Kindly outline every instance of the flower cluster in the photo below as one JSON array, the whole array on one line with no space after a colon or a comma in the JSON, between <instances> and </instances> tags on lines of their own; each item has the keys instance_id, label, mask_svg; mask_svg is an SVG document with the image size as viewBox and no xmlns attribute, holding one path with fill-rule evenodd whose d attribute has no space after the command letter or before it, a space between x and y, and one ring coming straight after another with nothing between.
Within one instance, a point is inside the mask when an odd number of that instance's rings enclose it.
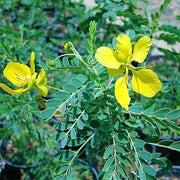
<instances>
[{"instance_id":1,"label":"flower cluster","mask_svg":"<svg viewBox=\"0 0 180 180\"><path fill-rule=\"evenodd\" d=\"M37 77L37 73L35 71L35 66L34 62L35 58L35 54L36 53L32 52L30 58L30 67L28 67L28 66L18 62L9 62L5 68L3 72L4 76L14 85L17 87L19 87L19 89L14 90L2 83L0 83L0 87L5 91L10 94L19 94L28 90L33 87L41 94L44 96L47 96L48 92L48 90L46 86L47 84L47 78L44 69L41 69Z\"/></svg>"},{"instance_id":2,"label":"flower cluster","mask_svg":"<svg viewBox=\"0 0 180 180\"><path fill-rule=\"evenodd\" d=\"M96 52L95 56L98 62L106 67L108 72L110 76L115 77L121 75L125 72L125 75L117 80L115 84L115 95L117 100L123 108L124 107L127 111L130 101L128 90L128 86L130 86L128 83L128 75L129 69L132 73L132 81L131 79L132 88L135 92L139 93L147 97L153 97L157 92L161 90L162 86L160 81L157 75L152 70L144 68L145 67L140 67L140 70L136 70L138 69L132 65L132 61L135 61L141 64L145 59L151 47L152 43L151 39L147 36L141 37L135 45L133 50L130 39L126 34L122 34L117 37L116 42L116 50L103 46L98 48Z\"/></svg>"}]
</instances>

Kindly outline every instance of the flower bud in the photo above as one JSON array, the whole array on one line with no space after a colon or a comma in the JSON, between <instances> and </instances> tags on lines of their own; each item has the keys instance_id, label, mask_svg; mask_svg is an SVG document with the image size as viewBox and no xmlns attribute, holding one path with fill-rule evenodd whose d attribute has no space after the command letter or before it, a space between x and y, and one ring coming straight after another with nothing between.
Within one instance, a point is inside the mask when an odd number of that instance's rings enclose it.
<instances>
[{"instance_id":1,"label":"flower bud","mask_svg":"<svg viewBox=\"0 0 180 180\"><path fill-rule=\"evenodd\" d=\"M64 49L67 53L73 53L72 48L72 44L69 40L66 44L65 42Z\"/></svg>"},{"instance_id":2,"label":"flower bud","mask_svg":"<svg viewBox=\"0 0 180 180\"><path fill-rule=\"evenodd\" d=\"M54 67L56 66L56 61L52 60L51 59L48 63L49 66Z\"/></svg>"}]
</instances>

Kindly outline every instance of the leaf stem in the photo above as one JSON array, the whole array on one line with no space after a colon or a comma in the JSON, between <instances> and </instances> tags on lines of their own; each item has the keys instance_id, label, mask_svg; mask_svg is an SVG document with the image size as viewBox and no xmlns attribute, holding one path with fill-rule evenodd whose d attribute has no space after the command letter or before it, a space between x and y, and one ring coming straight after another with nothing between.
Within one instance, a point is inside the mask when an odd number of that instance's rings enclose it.
<instances>
[{"instance_id":1,"label":"leaf stem","mask_svg":"<svg viewBox=\"0 0 180 180\"><path fill-rule=\"evenodd\" d=\"M78 115L78 119L77 117L75 121L72 125L71 128L67 131L66 136L67 136L72 129L81 117L85 111L84 109L79 116Z\"/></svg>"},{"instance_id":2,"label":"leaf stem","mask_svg":"<svg viewBox=\"0 0 180 180\"><path fill-rule=\"evenodd\" d=\"M57 87L47 86L47 88L48 88L59 91L65 91L63 89L55 88Z\"/></svg>"},{"instance_id":3,"label":"leaf stem","mask_svg":"<svg viewBox=\"0 0 180 180\"><path fill-rule=\"evenodd\" d=\"M74 155L69 163L69 167L67 169L65 173L67 175L68 172L70 167L71 167L72 163L76 157L85 145L92 139L95 134L94 132L81 146Z\"/></svg>"}]
</instances>

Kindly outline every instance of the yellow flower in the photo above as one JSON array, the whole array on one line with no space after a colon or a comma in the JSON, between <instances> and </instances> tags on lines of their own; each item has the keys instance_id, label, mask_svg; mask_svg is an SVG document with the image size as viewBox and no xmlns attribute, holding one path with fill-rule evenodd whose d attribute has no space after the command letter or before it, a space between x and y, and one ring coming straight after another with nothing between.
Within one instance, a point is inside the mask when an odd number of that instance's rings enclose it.
<instances>
[{"instance_id":1,"label":"yellow flower","mask_svg":"<svg viewBox=\"0 0 180 180\"><path fill-rule=\"evenodd\" d=\"M35 56L34 52L31 53L30 62L30 68L26 65L16 62L12 62L8 63L3 72L4 76L13 84L17 87L19 87L19 89L14 90L2 83L0 83L0 87L5 91L10 94L19 94L28 90L33 86L35 86L35 88L38 92L44 96L45 96L48 94L48 90L46 86L47 82L46 74L45 73L44 69L41 69L41 70L36 80L37 73L35 71L35 63L34 65Z\"/></svg>"},{"instance_id":2,"label":"yellow flower","mask_svg":"<svg viewBox=\"0 0 180 180\"><path fill-rule=\"evenodd\" d=\"M153 97L157 92L161 90L162 86L160 81L157 75L152 70L143 68L143 66L140 70L136 71L137 68L132 65L131 62L134 61L141 63L144 61L149 51L152 44L151 40L148 36L144 36L140 38L136 44L134 46L134 50L132 47L130 39L127 35L123 34L122 34L117 37L116 42L116 50L103 46L98 48L96 52L95 57L99 63L107 67L107 72L108 70L109 75L113 77L118 76L125 72L125 75L117 80L115 84L115 95L117 100L123 108L124 107L127 111L130 101L130 99L127 86L129 86L128 81L128 70L131 70L133 75L131 83L132 83L132 89L136 92L141 94L147 97Z\"/></svg>"}]
</instances>

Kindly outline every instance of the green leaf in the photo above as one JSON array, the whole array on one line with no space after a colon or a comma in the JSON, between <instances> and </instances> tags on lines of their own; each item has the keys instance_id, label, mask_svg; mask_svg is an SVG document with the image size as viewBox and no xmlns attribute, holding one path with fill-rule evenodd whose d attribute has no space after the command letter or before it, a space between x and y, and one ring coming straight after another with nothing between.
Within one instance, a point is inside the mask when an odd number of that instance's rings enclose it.
<instances>
[{"instance_id":1,"label":"green leaf","mask_svg":"<svg viewBox=\"0 0 180 180\"><path fill-rule=\"evenodd\" d=\"M125 178L127 177L127 175L126 171L122 166L118 165L117 164L117 169L121 175Z\"/></svg>"},{"instance_id":2,"label":"green leaf","mask_svg":"<svg viewBox=\"0 0 180 180\"><path fill-rule=\"evenodd\" d=\"M37 37L44 36L45 32L45 30L43 29L39 29L34 32L28 34L28 39L36 39Z\"/></svg>"},{"instance_id":3,"label":"green leaf","mask_svg":"<svg viewBox=\"0 0 180 180\"><path fill-rule=\"evenodd\" d=\"M83 140L82 139L78 137L79 138L69 140L68 144L66 144L70 147L74 147L79 146L82 144L83 144Z\"/></svg>"},{"instance_id":4,"label":"green leaf","mask_svg":"<svg viewBox=\"0 0 180 180\"><path fill-rule=\"evenodd\" d=\"M95 36L97 23L95 21L91 21L90 24L89 33L92 40L94 37Z\"/></svg>"},{"instance_id":5,"label":"green leaf","mask_svg":"<svg viewBox=\"0 0 180 180\"><path fill-rule=\"evenodd\" d=\"M79 59L75 58L72 60L71 59L71 64L74 66L78 66L79 64Z\"/></svg>"},{"instance_id":6,"label":"green leaf","mask_svg":"<svg viewBox=\"0 0 180 180\"><path fill-rule=\"evenodd\" d=\"M44 119L48 120L49 119L56 113L57 109L55 108L48 108L50 109L46 109L42 111L40 115L42 119Z\"/></svg>"},{"instance_id":7,"label":"green leaf","mask_svg":"<svg viewBox=\"0 0 180 180\"><path fill-rule=\"evenodd\" d=\"M70 96L71 95L67 92L63 91L58 91L60 92L55 93L55 97L61 100L65 100L69 98Z\"/></svg>"},{"instance_id":8,"label":"green leaf","mask_svg":"<svg viewBox=\"0 0 180 180\"><path fill-rule=\"evenodd\" d=\"M171 140L163 140L165 141L161 141L158 143L150 143L148 144L155 145L156 146L165 148L173 150L180 152L180 141L175 142Z\"/></svg>"},{"instance_id":9,"label":"green leaf","mask_svg":"<svg viewBox=\"0 0 180 180\"><path fill-rule=\"evenodd\" d=\"M126 155L130 153L130 151L128 150L129 149L124 146L119 144L117 144L116 147L119 152Z\"/></svg>"},{"instance_id":10,"label":"green leaf","mask_svg":"<svg viewBox=\"0 0 180 180\"><path fill-rule=\"evenodd\" d=\"M113 50L114 49L116 49L116 41L117 43L116 38L113 38L112 43Z\"/></svg>"},{"instance_id":11,"label":"green leaf","mask_svg":"<svg viewBox=\"0 0 180 180\"><path fill-rule=\"evenodd\" d=\"M54 99L50 99L52 100L48 100L46 103L47 107L51 108L52 107L56 107L62 104L62 101L60 100Z\"/></svg>"},{"instance_id":12,"label":"green leaf","mask_svg":"<svg viewBox=\"0 0 180 180\"><path fill-rule=\"evenodd\" d=\"M146 180L146 175L142 168L139 169L139 174L140 180Z\"/></svg>"},{"instance_id":13,"label":"green leaf","mask_svg":"<svg viewBox=\"0 0 180 180\"><path fill-rule=\"evenodd\" d=\"M162 13L164 12L166 8L169 4L171 1L172 0L164 0L163 4L161 5L159 10L161 14Z\"/></svg>"},{"instance_id":14,"label":"green leaf","mask_svg":"<svg viewBox=\"0 0 180 180\"><path fill-rule=\"evenodd\" d=\"M70 133L71 137L71 139L76 139L76 132L74 128L72 128Z\"/></svg>"},{"instance_id":15,"label":"green leaf","mask_svg":"<svg viewBox=\"0 0 180 180\"><path fill-rule=\"evenodd\" d=\"M126 119L125 124L130 127L135 128L139 127L139 123L135 121L129 120L127 120Z\"/></svg>"},{"instance_id":16,"label":"green leaf","mask_svg":"<svg viewBox=\"0 0 180 180\"><path fill-rule=\"evenodd\" d=\"M65 172L69 166L67 165L61 165L61 166L55 169L55 173L57 174L61 174Z\"/></svg>"},{"instance_id":17,"label":"green leaf","mask_svg":"<svg viewBox=\"0 0 180 180\"><path fill-rule=\"evenodd\" d=\"M110 145L106 150L104 154L103 158L106 159L112 154L113 154L114 150L114 146L112 145Z\"/></svg>"},{"instance_id":18,"label":"green leaf","mask_svg":"<svg viewBox=\"0 0 180 180\"><path fill-rule=\"evenodd\" d=\"M89 54L93 54L94 50L93 52L92 48L88 47L87 50Z\"/></svg>"},{"instance_id":19,"label":"green leaf","mask_svg":"<svg viewBox=\"0 0 180 180\"><path fill-rule=\"evenodd\" d=\"M175 42L180 42L180 37L177 36L173 34L169 34L161 33L158 38L158 39L166 41L167 43L173 45L177 43ZM172 52L168 50L164 50L164 52L168 53L168 52ZM170 56L173 56L174 52L173 54ZM175 59L175 58L176 57L172 58ZM167 54L169 55L171 54Z\"/></svg>"},{"instance_id":20,"label":"green leaf","mask_svg":"<svg viewBox=\"0 0 180 180\"><path fill-rule=\"evenodd\" d=\"M113 156L109 158L106 162L103 168L103 171L107 171L114 162L115 161L114 156Z\"/></svg>"},{"instance_id":21,"label":"green leaf","mask_svg":"<svg viewBox=\"0 0 180 180\"><path fill-rule=\"evenodd\" d=\"M87 41L89 45L90 46L94 45L93 44L92 40L89 38L87 38Z\"/></svg>"},{"instance_id":22,"label":"green leaf","mask_svg":"<svg viewBox=\"0 0 180 180\"><path fill-rule=\"evenodd\" d=\"M103 132L107 132L111 130L112 127L111 126L110 122L106 121L108 122L103 122L100 127L100 128Z\"/></svg>"},{"instance_id":23,"label":"green leaf","mask_svg":"<svg viewBox=\"0 0 180 180\"><path fill-rule=\"evenodd\" d=\"M155 125L153 124L157 123L161 125L166 128L167 128L167 124L162 120L159 118L154 116L150 116L143 114L141 115L152 124Z\"/></svg>"},{"instance_id":24,"label":"green leaf","mask_svg":"<svg viewBox=\"0 0 180 180\"><path fill-rule=\"evenodd\" d=\"M69 180L71 179L72 171L72 167L70 165L68 169L66 176L67 175L66 179Z\"/></svg>"},{"instance_id":25,"label":"green leaf","mask_svg":"<svg viewBox=\"0 0 180 180\"><path fill-rule=\"evenodd\" d=\"M74 122L76 120L74 116L73 115L69 113L70 114L66 114L64 117L64 120L65 118L67 122L68 121Z\"/></svg>"},{"instance_id":26,"label":"green leaf","mask_svg":"<svg viewBox=\"0 0 180 180\"><path fill-rule=\"evenodd\" d=\"M64 90L71 93L76 91L77 89L74 85L70 84L66 84L63 88L64 88Z\"/></svg>"},{"instance_id":27,"label":"green leaf","mask_svg":"<svg viewBox=\"0 0 180 180\"><path fill-rule=\"evenodd\" d=\"M132 39L135 37L135 31L134 30L130 30L128 34L129 38Z\"/></svg>"},{"instance_id":28,"label":"green leaf","mask_svg":"<svg viewBox=\"0 0 180 180\"><path fill-rule=\"evenodd\" d=\"M145 142L143 140L137 139L134 144L135 146L135 147L139 148L143 148L145 144Z\"/></svg>"},{"instance_id":29,"label":"green leaf","mask_svg":"<svg viewBox=\"0 0 180 180\"><path fill-rule=\"evenodd\" d=\"M130 112L137 115L141 115L142 111L142 107L140 106L135 105L130 107Z\"/></svg>"},{"instance_id":30,"label":"green leaf","mask_svg":"<svg viewBox=\"0 0 180 180\"><path fill-rule=\"evenodd\" d=\"M178 62L178 60L179 54L175 52L168 50L164 48L158 48L158 50L164 53L166 57L176 62ZM172 43L175 43L176 41L176 39L172 40L171 38L170 41L172 41ZM167 92L168 90L167 88L167 90L165 89ZM169 42L169 39L167 39L168 41Z\"/></svg>"},{"instance_id":31,"label":"green leaf","mask_svg":"<svg viewBox=\"0 0 180 180\"><path fill-rule=\"evenodd\" d=\"M125 10L121 11L118 11L116 14L116 15L122 17L120 16L128 17L132 22L135 21L141 23L142 26L142 24L147 25L148 23L148 19L143 17L143 16L135 14L135 13L129 10Z\"/></svg>"},{"instance_id":32,"label":"green leaf","mask_svg":"<svg viewBox=\"0 0 180 180\"><path fill-rule=\"evenodd\" d=\"M62 123L58 123L55 127L57 129L61 131L70 129L71 127L71 125L70 124L61 122Z\"/></svg>"},{"instance_id":33,"label":"green leaf","mask_svg":"<svg viewBox=\"0 0 180 180\"><path fill-rule=\"evenodd\" d=\"M75 77L78 79L84 84L87 80L87 77L86 76L82 74L79 74Z\"/></svg>"},{"instance_id":34,"label":"green leaf","mask_svg":"<svg viewBox=\"0 0 180 180\"><path fill-rule=\"evenodd\" d=\"M88 115L85 111L82 116L82 119L86 121L87 119L88 121Z\"/></svg>"},{"instance_id":35,"label":"green leaf","mask_svg":"<svg viewBox=\"0 0 180 180\"><path fill-rule=\"evenodd\" d=\"M147 174L146 175L146 179L149 180L157 180L156 177L151 176Z\"/></svg>"},{"instance_id":36,"label":"green leaf","mask_svg":"<svg viewBox=\"0 0 180 180\"><path fill-rule=\"evenodd\" d=\"M84 128L84 124L80 119L77 121L77 125L78 129L82 130Z\"/></svg>"},{"instance_id":37,"label":"green leaf","mask_svg":"<svg viewBox=\"0 0 180 180\"><path fill-rule=\"evenodd\" d=\"M170 127L175 130L180 131L180 127L177 125L171 122L166 119L164 119L164 124L165 122L168 128Z\"/></svg>"},{"instance_id":38,"label":"green leaf","mask_svg":"<svg viewBox=\"0 0 180 180\"><path fill-rule=\"evenodd\" d=\"M91 147L94 148L95 148L95 147L98 143L98 135L96 134L91 138L91 142L89 143L91 143Z\"/></svg>"},{"instance_id":39,"label":"green leaf","mask_svg":"<svg viewBox=\"0 0 180 180\"><path fill-rule=\"evenodd\" d=\"M172 140L163 140L158 143L159 144L167 146L171 145L174 141Z\"/></svg>"},{"instance_id":40,"label":"green leaf","mask_svg":"<svg viewBox=\"0 0 180 180\"><path fill-rule=\"evenodd\" d=\"M62 63L64 67L70 66L69 65L69 61L67 57L65 57L62 59Z\"/></svg>"},{"instance_id":41,"label":"green leaf","mask_svg":"<svg viewBox=\"0 0 180 180\"><path fill-rule=\"evenodd\" d=\"M115 166L111 166L105 173L103 177L104 180L106 180L107 178L107 180L111 179L113 172L115 168Z\"/></svg>"},{"instance_id":42,"label":"green leaf","mask_svg":"<svg viewBox=\"0 0 180 180\"><path fill-rule=\"evenodd\" d=\"M128 135L127 137L126 133L121 133L117 134L116 132L115 136L115 140L116 138L117 142L124 144L128 143L129 142Z\"/></svg>"},{"instance_id":43,"label":"green leaf","mask_svg":"<svg viewBox=\"0 0 180 180\"><path fill-rule=\"evenodd\" d=\"M66 135L61 141L61 146L63 149L66 145L68 140L68 137Z\"/></svg>"},{"instance_id":44,"label":"green leaf","mask_svg":"<svg viewBox=\"0 0 180 180\"><path fill-rule=\"evenodd\" d=\"M117 156L118 160L126 166L132 166L132 164L128 157L124 156L125 155L120 155L118 154Z\"/></svg>"},{"instance_id":45,"label":"green leaf","mask_svg":"<svg viewBox=\"0 0 180 180\"><path fill-rule=\"evenodd\" d=\"M152 154L146 151L139 151L138 154L141 159L149 161L152 159Z\"/></svg>"},{"instance_id":46,"label":"green leaf","mask_svg":"<svg viewBox=\"0 0 180 180\"><path fill-rule=\"evenodd\" d=\"M171 148L175 150L180 151L180 141L176 142L175 142L169 146L171 147Z\"/></svg>"},{"instance_id":47,"label":"green leaf","mask_svg":"<svg viewBox=\"0 0 180 180\"><path fill-rule=\"evenodd\" d=\"M157 164L161 166L162 167L166 167L166 158L162 157L160 158L152 158L152 160L153 164Z\"/></svg>"},{"instance_id":48,"label":"green leaf","mask_svg":"<svg viewBox=\"0 0 180 180\"><path fill-rule=\"evenodd\" d=\"M165 119L158 118L156 117L152 117L153 121L155 121L161 125L167 128L168 128L168 126Z\"/></svg>"},{"instance_id":49,"label":"green leaf","mask_svg":"<svg viewBox=\"0 0 180 180\"><path fill-rule=\"evenodd\" d=\"M169 108L164 108L160 109L156 111L155 111L153 115L156 115L154 116L159 117L164 118L165 116L170 110Z\"/></svg>"},{"instance_id":50,"label":"green leaf","mask_svg":"<svg viewBox=\"0 0 180 180\"><path fill-rule=\"evenodd\" d=\"M60 149L62 150L57 154L56 154L55 158L58 160L68 161L71 160L74 155L75 152L74 152L70 150L64 150Z\"/></svg>"},{"instance_id":51,"label":"green leaf","mask_svg":"<svg viewBox=\"0 0 180 180\"><path fill-rule=\"evenodd\" d=\"M56 177L55 180L66 180L66 175L62 174L62 175Z\"/></svg>"},{"instance_id":52,"label":"green leaf","mask_svg":"<svg viewBox=\"0 0 180 180\"><path fill-rule=\"evenodd\" d=\"M118 3L122 1L120 0L113 0L113 2L114 2Z\"/></svg>"},{"instance_id":53,"label":"green leaf","mask_svg":"<svg viewBox=\"0 0 180 180\"><path fill-rule=\"evenodd\" d=\"M107 118L107 115L106 115L102 113L98 115L98 119L101 120L103 120Z\"/></svg>"},{"instance_id":54,"label":"green leaf","mask_svg":"<svg viewBox=\"0 0 180 180\"><path fill-rule=\"evenodd\" d=\"M150 166L146 165L142 165L143 170L149 175L151 176L155 176L156 174L156 173L155 169Z\"/></svg>"},{"instance_id":55,"label":"green leaf","mask_svg":"<svg viewBox=\"0 0 180 180\"><path fill-rule=\"evenodd\" d=\"M135 131L131 131L133 132L130 132L131 137L134 138L138 136L138 133Z\"/></svg>"},{"instance_id":56,"label":"green leaf","mask_svg":"<svg viewBox=\"0 0 180 180\"><path fill-rule=\"evenodd\" d=\"M178 28L175 26L165 24L161 26L158 28L160 31L163 31L174 34L178 36L180 36L180 33L179 28Z\"/></svg>"},{"instance_id":57,"label":"green leaf","mask_svg":"<svg viewBox=\"0 0 180 180\"><path fill-rule=\"evenodd\" d=\"M39 60L38 65L39 67L45 69L43 70L47 70L48 69L44 62L40 61Z\"/></svg>"},{"instance_id":58,"label":"green leaf","mask_svg":"<svg viewBox=\"0 0 180 180\"><path fill-rule=\"evenodd\" d=\"M61 140L65 137L65 133L61 133L53 135L52 135L50 139L52 139L50 140L56 142Z\"/></svg>"},{"instance_id":59,"label":"green leaf","mask_svg":"<svg viewBox=\"0 0 180 180\"><path fill-rule=\"evenodd\" d=\"M180 116L180 109L176 109L166 114L166 118L169 120L177 120Z\"/></svg>"},{"instance_id":60,"label":"green leaf","mask_svg":"<svg viewBox=\"0 0 180 180\"><path fill-rule=\"evenodd\" d=\"M81 114L81 109L77 106L73 107L72 110L73 114L77 114L75 115L80 114Z\"/></svg>"},{"instance_id":61,"label":"green leaf","mask_svg":"<svg viewBox=\"0 0 180 180\"><path fill-rule=\"evenodd\" d=\"M161 154L162 153L153 153L152 156L153 154L153 158L160 158Z\"/></svg>"},{"instance_id":62,"label":"green leaf","mask_svg":"<svg viewBox=\"0 0 180 180\"><path fill-rule=\"evenodd\" d=\"M75 87L79 88L83 85L82 81L78 80L80 79L74 78L73 78L71 82L72 82L72 83Z\"/></svg>"}]
</instances>

